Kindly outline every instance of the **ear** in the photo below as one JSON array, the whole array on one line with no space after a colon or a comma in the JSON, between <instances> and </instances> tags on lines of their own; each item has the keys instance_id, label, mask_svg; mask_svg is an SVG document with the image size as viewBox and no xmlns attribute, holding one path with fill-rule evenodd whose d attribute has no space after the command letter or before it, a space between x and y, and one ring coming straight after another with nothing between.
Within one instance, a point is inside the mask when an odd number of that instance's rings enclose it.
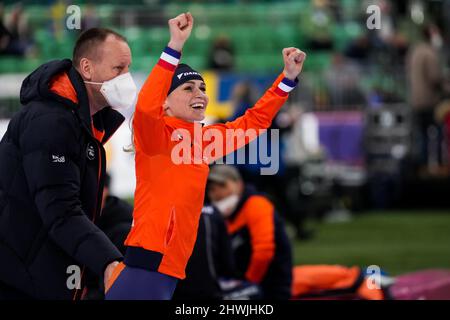
<instances>
[{"instance_id":1,"label":"ear","mask_svg":"<svg viewBox=\"0 0 450 320\"><path fill-rule=\"evenodd\" d=\"M85 80L92 80L93 68L92 63L89 59L85 58L82 58L80 61L78 68L77 68L79 72Z\"/></svg>"},{"instance_id":2,"label":"ear","mask_svg":"<svg viewBox=\"0 0 450 320\"><path fill-rule=\"evenodd\" d=\"M163 111L166 112L168 112L166 111L170 108L168 102L168 100L167 97L163 105Z\"/></svg>"}]
</instances>

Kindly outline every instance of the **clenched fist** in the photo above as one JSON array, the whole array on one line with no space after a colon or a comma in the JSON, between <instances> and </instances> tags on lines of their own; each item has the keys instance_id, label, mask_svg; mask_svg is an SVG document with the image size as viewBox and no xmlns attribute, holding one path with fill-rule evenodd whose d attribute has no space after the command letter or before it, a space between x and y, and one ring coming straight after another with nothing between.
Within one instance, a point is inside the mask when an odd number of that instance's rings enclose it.
<instances>
[{"instance_id":1,"label":"clenched fist","mask_svg":"<svg viewBox=\"0 0 450 320\"><path fill-rule=\"evenodd\" d=\"M306 58L306 54L302 51L298 49L293 47L285 48L282 51L284 63L284 68L283 72L286 78L291 80L295 80L302 70L303 64Z\"/></svg>"},{"instance_id":2,"label":"clenched fist","mask_svg":"<svg viewBox=\"0 0 450 320\"><path fill-rule=\"evenodd\" d=\"M118 261L113 261L115 262L110 263L106 268L104 272L104 281L105 291L108 287L108 285L111 279L111 277L115 268L116 268L119 263Z\"/></svg>"},{"instance_id":3,"label":"clenched fist","mask_svg":"<svg viewBox=\"0 0 450 320\"><path fill-rule=\"evenodd\" d=\"M168 46L174 50L181 51L186 41L189 37L191 33L193 27L194 21L193 16L188 11L187 13L183 13L174 18L169 20L168 23L170 31L170 35L171 37Z\"/></svg>"}]
</instances>

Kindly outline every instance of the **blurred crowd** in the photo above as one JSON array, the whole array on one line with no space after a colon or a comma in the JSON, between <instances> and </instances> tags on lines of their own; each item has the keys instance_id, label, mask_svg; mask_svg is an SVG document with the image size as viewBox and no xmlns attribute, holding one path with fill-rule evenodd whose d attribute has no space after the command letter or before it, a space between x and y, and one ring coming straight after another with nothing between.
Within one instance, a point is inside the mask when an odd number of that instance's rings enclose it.
<instances>
[{"instance_id":1,"label":"blurred crowd","mask_svg":"<svg viewBox=\"0 0 450 320\"><path fill-rule=\"evenodd\" d=\"M31 48L33 43L31 34L26 16L24 12L24 7L20 4L16 4L7 17L4 12L4 7L3 3L0 3L0 55L25 56Z\"/></svg>"}]
</instances>

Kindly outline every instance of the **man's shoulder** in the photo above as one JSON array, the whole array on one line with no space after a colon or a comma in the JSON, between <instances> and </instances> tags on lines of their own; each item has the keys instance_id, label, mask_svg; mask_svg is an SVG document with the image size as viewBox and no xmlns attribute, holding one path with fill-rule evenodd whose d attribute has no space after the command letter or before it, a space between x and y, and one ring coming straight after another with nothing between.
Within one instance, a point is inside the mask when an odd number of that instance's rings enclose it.
<instances>
[{"instance_id":1,"label":"man's shoulder","mask_svg":"<svg viewBox=\"0 0 450 320\"><path fill-rule=\"evenodd\" d=\"M22 119L24 127L42 126L42 123L48 123L48 129L69 126L72 130L74 129L78 130L80 127L75 111L69 107L57 101L36 100L30 102L23 106L21 111L19 111L18 117Z\"/></svg>"},{"instance_id":2,"label":"man's shoulder","mask_svg":"<svg viewBox=\"0 0 450 320\"><path fill-rule=\"evenodd\" d=\"M25 105L13 119L15 121L17 129L15 132L21 144L26 142L26 145L34 145L42 143L54 143L58 141L79 141L81 132L81 128L80 123L74 112L64 105L59 106L54 102L49 103L45 101L33 101Z\"/></svg>"},{"instance_id":3,"label":"man's shoulder","mask_svg":"<svg viewBox=\"0 0 450 320\"><path fill-rule=\"evenodd\" d=\"M16 135L20 132L24 132L25 130L34 126L42 126L42 122L48 123L49 127L54 126L71 124L74 128L77 124L77 120L74 112L65 106L57 106L53 102L49 104L47 101L39 100L35 100L21 106L20 110L13 115L10 121L9 129L16 133Z\"/></svg>"},{"instance_id":4,"label":"man's shoulder","mask_svg":"<svg viewBox=\"0 0 450 320\"><path fill-rule=\"evenodd\" d=\"M33 100L22 106L23 110L30 119L31 120L44 116L45 117L61 117L69 119L75 120L75 110L61 102L54 100Z\"/></svg>"}]
</instances>

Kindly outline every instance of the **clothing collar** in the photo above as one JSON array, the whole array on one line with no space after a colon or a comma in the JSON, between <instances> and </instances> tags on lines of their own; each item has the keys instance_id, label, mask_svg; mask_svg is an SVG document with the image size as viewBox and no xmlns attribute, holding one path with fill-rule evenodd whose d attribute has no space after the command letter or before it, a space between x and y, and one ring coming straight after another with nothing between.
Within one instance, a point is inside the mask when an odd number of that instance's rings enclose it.
<instances>
[{"instance_id":1,"label":"clothing collar","mask_svg":"<svg viewBox=\"0 0 450 320\"><path fill-rule=\"evenodd\" d=\"M250 184L247 184L244 188L243 192L237 205L235 209L230 215L227 219L228 220L234 220L237 216L240 211L249 198L254 195L258 195L259 194L254 186Z\"/></svg>"},{"instance_id":2,"label":"clothing collar","mask_svg":"<svg viewBox=\"0 0 450 320\"><path fill-rule=\"evenodd\" d=\"M103 136L100 142L105 144L125 120L124 116L110 107L106 107L96 113L91 118L89 103L85 85L81 76L72 65L68 73L69 78L77 94L78 102L78 113L84 127L92 137L96 137L93 131L92 124L98 131L103 132Z\"/></svg>"}]
</instances>

